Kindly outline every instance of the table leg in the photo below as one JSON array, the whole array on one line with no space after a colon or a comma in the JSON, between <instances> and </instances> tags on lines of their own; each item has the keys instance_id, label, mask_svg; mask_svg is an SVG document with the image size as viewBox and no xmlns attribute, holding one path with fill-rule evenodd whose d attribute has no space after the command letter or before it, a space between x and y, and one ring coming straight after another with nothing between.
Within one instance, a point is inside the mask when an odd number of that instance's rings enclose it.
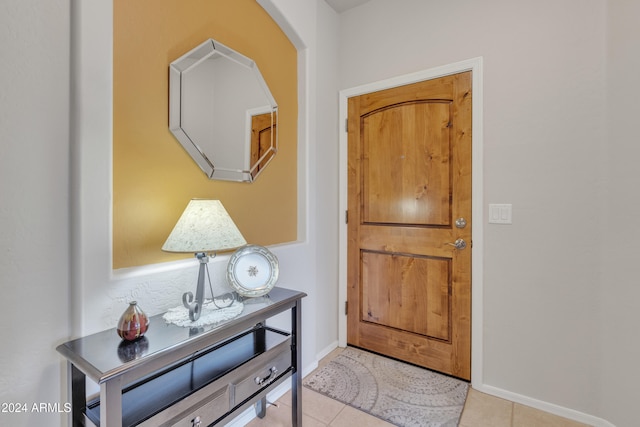
<instances>
[{"instance_id":1,"label":"table leg","mask_svg":"<svg viewBox=\"0 0 640 427\"><path fill-rule=\"evenodd\" d=\"M292 363L294 371L292 377L292 427L302 426L302 374L300 371L300 367L302 363L301 356L302 345L301 344L302 339L301 328L301 300L298 299L295 306L292 309L292 330L294 335L293 342L295 347L292 355L293 359Z\"/></svg>"},{"instance_id":2,"label":"table leg","mask_svg":"<svg viewBox=\"0 0 640 427\"><path fill-rule=\"evenodd\" d=\"M266 396L256 402L255 404L255 408L256 416L261 419L265 417L266 413L267 403Z\"/></svg>"},{"instance_id":3,"label":"table leg","mask_svg":"<svg viewBox=\"0 0 640 427\"><path fill-rule=\"evenodd\" d=\"M122 427L122 377L117 377L101 384L100 389L100 423L101 427Z\"/></svg>"},{"instance_id":4,"label":"table leg","mask_svg":"<svg viewBox=\"0 0 640 427\"><path fill-rule=\"evenodd\" d=\"M72 407L71 425L74 427L81 427L85 425L84 420L84 413L86 409L86 375L83 373L70 362L68 362L68 367L67 371L68 379L68 384L70 388L70 395Z\"/></svg>"}]
</instances>

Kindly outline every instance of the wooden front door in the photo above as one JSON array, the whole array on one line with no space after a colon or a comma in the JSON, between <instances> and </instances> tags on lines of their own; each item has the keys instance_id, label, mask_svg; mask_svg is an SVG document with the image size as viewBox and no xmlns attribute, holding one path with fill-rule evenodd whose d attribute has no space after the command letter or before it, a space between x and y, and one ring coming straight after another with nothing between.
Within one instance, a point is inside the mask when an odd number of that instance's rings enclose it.
<instances>
[{"instance_id":1,"label":"wooden front door","mask_svg":"<svg viewBox=\"0 0 640 427\"><path fill-rule=\"evenodd\" d=\"M348 98L348 191L347 340L349 344L468 380L471 372L471 89L471 71Z\"/></svg>"}]
</instances>

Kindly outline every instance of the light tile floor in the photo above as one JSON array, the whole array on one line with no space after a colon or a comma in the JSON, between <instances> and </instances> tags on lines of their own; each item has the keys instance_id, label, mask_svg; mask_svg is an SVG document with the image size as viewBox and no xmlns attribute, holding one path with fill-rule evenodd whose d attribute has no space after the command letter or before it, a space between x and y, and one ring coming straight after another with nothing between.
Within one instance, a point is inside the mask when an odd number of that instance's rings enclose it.
<instances>
[{"instance_id":1,"label":"light tile floor","mask_svg":"<svg viewBox=\"0 0 640 427\"><path fill-rule=\"evenodd\" d=\"M535 409L486 394L470 388L459 425L461 427L587 427L586 425ZM303 427L386 427L394 425L308 389L304 386L302 391L303 411ZM268 406L266 418L253 420L245 427L291 427L291 395L289 391L276 402L276 406ZM319 367L323 366L342 350L337 349L321 361Z\"/></svg>"}]
</instances>

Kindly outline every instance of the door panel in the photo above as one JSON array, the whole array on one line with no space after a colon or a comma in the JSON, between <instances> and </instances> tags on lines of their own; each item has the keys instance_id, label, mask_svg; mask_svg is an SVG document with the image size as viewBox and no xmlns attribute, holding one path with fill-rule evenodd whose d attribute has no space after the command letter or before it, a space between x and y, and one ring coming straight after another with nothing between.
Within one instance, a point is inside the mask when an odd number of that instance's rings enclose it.
<instances>
[{"instance_id":1,"label":"door panel","mask_svg":"<svg viewBox=\"0 0 640 427\"><path fill-rule=\"evenodd\" d=\"M411 255L403 255L362 251L362 280L369 285L363 289L361 312L361 320L433 338L450 342L450 260ZM387 286L390 282L394 286Z\"/></svg>"},{"instance_id":2,"label":"door panel","mask_svg":"<svg viewBox=\"0 0 640 427\"><path fill-rule=\"evenodd\" d=\"M347 343L470 380L471 261L471 76L468 72L349 98L348 141L348 295ZM462 238L468 243L467 249L458 249L450 244ZM468 224L463 228L455 227L455 219L464 217Z\"/></svg>"},{"instance_id":3,"label":"door panel","mask_svg":"<svg viewBox=\"0 0 640 427\"><path fill-rule=\"evenodd\" d=\"M364 116L361 121L362 133L363 181L362 185L364 193L363 218L364 223L387 223L443 226L448 225L451 217L448 200L451 186L451 179L449 167L450 140L448 122L450 115L450 102L430 102L416 103L411 101L374 111Z\"/></svg>"}]
</instances>

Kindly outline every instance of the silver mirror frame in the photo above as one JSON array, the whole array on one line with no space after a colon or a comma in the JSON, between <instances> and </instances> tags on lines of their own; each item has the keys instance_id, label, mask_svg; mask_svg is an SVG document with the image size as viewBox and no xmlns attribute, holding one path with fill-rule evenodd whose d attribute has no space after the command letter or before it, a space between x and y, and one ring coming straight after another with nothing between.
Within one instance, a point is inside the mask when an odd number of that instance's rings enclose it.
<instances>
[{"instance_id":1,"label":"silver mirror frame","mask_svg":"<svg viewBox=\"0 0 640 427\"><path fill-rule=\"evenodd\" d=\"M169 71L169 129L187 152L209 179L215 179L232 181L253 182L271 161L277 152L278 140L277 114L278 110L277 104L255 62L251 59L212 39L208 39L170 64ZM228 141L224 144L239 144L250 145L252 115L271 114L270 147L254 161L247 160L249 167L242 167L217 164L215 152L207 152L204 148L204 141L200 141L185 128L183 115L184 105L185 76L205 61L214 57L222 58L250 71L263 93L266 102L264 106L259 108L245 111L244 126L244 140L236 141ZM252 154L244 152L245 157ZM225 149L219 147L215 150Z\"/></svg>"}]
</instances>

